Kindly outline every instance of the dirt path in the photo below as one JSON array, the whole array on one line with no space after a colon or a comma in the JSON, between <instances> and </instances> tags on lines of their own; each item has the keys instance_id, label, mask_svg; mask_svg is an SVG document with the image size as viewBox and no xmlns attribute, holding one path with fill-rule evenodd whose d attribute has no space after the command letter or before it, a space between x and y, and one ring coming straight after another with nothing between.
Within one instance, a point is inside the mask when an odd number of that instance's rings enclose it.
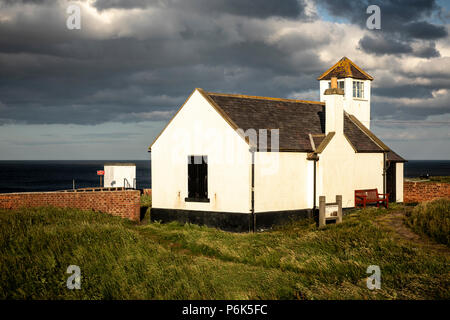
<instances>
[{"instance_id":1,"label":"dirt path","mask_svg":"<svg viewBox=\"0 0 450 320\"><path fill-rule=\"evenodd\" d=\"M431 250L450 257L450 250L447 246L437 243L425 236L418 235L405 225L404 221L406 210L412 210L408 208L398 210L384 215L376 219L376 223L382 227L390 231L395 239L400 240L398 241L408 242L413 245L425 249Z\"/></svg>"}]
</instances>

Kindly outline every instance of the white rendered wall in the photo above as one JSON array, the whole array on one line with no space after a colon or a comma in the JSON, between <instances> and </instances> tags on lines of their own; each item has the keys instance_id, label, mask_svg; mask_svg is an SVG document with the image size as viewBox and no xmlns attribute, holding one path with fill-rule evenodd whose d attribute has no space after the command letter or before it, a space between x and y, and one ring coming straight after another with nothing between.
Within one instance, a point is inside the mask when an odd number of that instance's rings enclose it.
<instances>
[{"instance_id":1,"label":"white rendered wall","mask_svg":"<svg viewBox=\"0 0 450 320\"><path fill-rule=\"evenodd\" d=\"M396 202L403 202L404 179L404 163L396 163Z\"/></svg>"},{"instance_id":2,"label":"white rendered wall","mask_svg":"<svg viewBox=\"0 0 450 320\"><path fill-rule=\"evenodd\" d=\"M135 188L136 166L111 165L105 165L104 168L105 173L104 178L104 187L120 187Z\"/></svg>"},{"instance_id":3,"label":"white rendered wall","mask_svg":"<svg viewBox=\"0 0 450 320\"><path fill-rule=\"evenodd\" d=\"M354 207L354 190L359 189L366 189L377 188L381 194L383 190L383 153L355 153L345 136L336 134L321 154L319 154L319 160L317 163L317 196L316 203L318 203L319 196L324 195L327 202L335 202L335 195L342 195L343 199L343 207Z\"/></svg>"},{"instance_id":4,"label":"white rendered wall","mask_svg":"<svg viewBox=\"0 0 450 320\"><path fill-rule=\"evenodd\" d=\"M251 155L248 145L203 97L200 93L196 90L154 144L151 149L152 183L152 207L157 208L163 208L225 212L237 212L250 213L251 204L250 191ZM191 155L208 155L208 196L211 202L186 202L185 199L188 195L187 164L187 158Z\"/></svg>"},{"instance_id":5,"label":"white rendered wall","mask_svg":"<svg viewBox=\"0 0 450 320\"><path fill-rule=\"evenodd\" d=\"M339 79L340 80L344 80L344 110L350 114L355 116L370 130L370 113L371 81L369 80L361 80L350 78L346 78L344 79ZM353 80L358 81L364 81L364 99L357 98L353 98ZM329 86L329 80L320 80L320 101L325 101L324 96L324 92Z\"/></svg>"},{"instance_id":6,"label":"white rendered wall","mask_svg":"<svg viewBox=\"0 0 450 320\"><path fill-rule=\"evenodd\" d=\"M281 152L259 152L255 154L255 212L259 212L288 210L309 209L313 207L313 161L306 160L306 153Z\"/></svg>"}]
</instances>

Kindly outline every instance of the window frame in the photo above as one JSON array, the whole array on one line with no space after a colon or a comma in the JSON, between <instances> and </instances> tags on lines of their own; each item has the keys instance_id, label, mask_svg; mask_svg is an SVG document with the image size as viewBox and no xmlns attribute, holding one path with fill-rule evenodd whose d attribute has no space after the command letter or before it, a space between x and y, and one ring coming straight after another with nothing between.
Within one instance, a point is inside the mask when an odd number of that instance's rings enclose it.
<instances>
[{"instance_id":1,"label":"window frame","mask_svg":"<svg viewBox=\"0 0 450 320\"><path fill-rule=\"evenodd\" d=\"M352 94L353 98L360 99L365 99L364 85L365 87L364 81L354 80L353 81L353 87Z\"/></svg>"},{"instance_id":2,"label":"window frame","mask_svg":"<svg viewBox=\"0 0 450 320\"><path fill-rule=\"evenodd\" d=\"M186 202L210 202L210 199L208 197L208 163L206 155L189 155L187 158L188 161L187 166L187 196L185 199Z\"/></svg>"}]
</instances>

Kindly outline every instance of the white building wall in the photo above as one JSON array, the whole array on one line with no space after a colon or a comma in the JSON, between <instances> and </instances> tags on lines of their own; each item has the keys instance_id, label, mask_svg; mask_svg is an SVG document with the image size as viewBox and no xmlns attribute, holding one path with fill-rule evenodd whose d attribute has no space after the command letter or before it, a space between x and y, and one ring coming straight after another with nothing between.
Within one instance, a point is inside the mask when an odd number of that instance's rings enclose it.
<instances>
[{"instance_id":1,"label":"white building wall","mask_svg":"<svg viewBox=\"0 0 450 320\"><path fill-rule=\"evenodd\" d=\"M151 149L152 183L152 207L161 208L226 212L250 212L251 203L250 192L251 155L248 145L203 97L200 93L196 90L153 145ZM187 158L191 155L208 155L208 191L209 203L199 202L186 202L185 199L188 195Z\"/></svg>"},{"instance_id":2,"label":"white building wall","mask_svg":"<svg viewBox=\"0 0 450 320\"><path fill-rule=\"evenodd\" d=\"M342 195L343 199L343 207L354 207L354 190L361 189L377 188L380 193L383 191L383 153L355 153L345 136L336 134L321 154L319 154L319 160L317 163L317 196L316 203L318 203L319 196L324 195L327 202L335 202L335 195Z\"/></svg>"},{"instance_id":3,"label":"white building wall","mask_svg":"<svg viewBox=\"0 0 450 320\"><path fill-rule=\"evenodd\" d=\"M371 84L371 80L364 80L364 99L357 98L353 98L353 80L358 81L363 81L358 79L348 78L337 80L339 81L344 80L344 110L350 114L355 116L370 130L370 117L371 109L370 111ZM324 95L324 91L329 87L330 80L320 80L320 101L325 101Z\"/></svg>"},{"instance_id":4,"label":"white building wall","mask_svg":"<svg viewBox=\"0 0 450 320\"><path fill-rule=\"evenodd\" d=\"M105 174L104 177L104 187L119 187L134 188L136 187L135 183L136 175L136 165L125 165L121 164L115 165L111 165L105 164L104 167Z\"/></svg>"},{"instance_id":5,"label":"white building wall","mask_svg":"<svg viewBox=\"0 0 450 320\"><path fill-rule=\"evenodd\" d=\"M396 202L403 202L404 182L404 163L396 163Z\"/></svg>"},{"instance_id":6,"label":"white building wall","mask_svg":"<svg viewBox=\"0 0 450 320\"><path fill-rule=\"evenodd\" d=\"M313 207L313 162L306 160L306 153L281 152L257 152L255 155L255 212L259 212L288 210L309 209Z\"/></svg>"}]
</instances>

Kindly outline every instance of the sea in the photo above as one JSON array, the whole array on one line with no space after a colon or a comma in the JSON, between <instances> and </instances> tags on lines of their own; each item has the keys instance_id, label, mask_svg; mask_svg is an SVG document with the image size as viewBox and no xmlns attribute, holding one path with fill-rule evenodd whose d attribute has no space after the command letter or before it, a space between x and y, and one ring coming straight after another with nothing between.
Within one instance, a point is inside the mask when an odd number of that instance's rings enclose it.
<instances>
[{"instance_id":1,"label":"sea","mask_svg":"<svg viewBox=\"0 0 450 320\"><path fill-rule=\"evenodd\" d=\"M98 187L100 185L99 176L97 176L97 170L103 170L105 162L130 162L136 164L136 185L137 189L151 188L151 179L150 160L126 160L121 161L113 160L81 160L79 161L0 161L0 193L22 192L51 191L72 189L74 181L76 188ZM450 160L411 160L405 163L405 177L417 177L425 175L436 176L450 176Z\"/></svg>"}]
</instances>

